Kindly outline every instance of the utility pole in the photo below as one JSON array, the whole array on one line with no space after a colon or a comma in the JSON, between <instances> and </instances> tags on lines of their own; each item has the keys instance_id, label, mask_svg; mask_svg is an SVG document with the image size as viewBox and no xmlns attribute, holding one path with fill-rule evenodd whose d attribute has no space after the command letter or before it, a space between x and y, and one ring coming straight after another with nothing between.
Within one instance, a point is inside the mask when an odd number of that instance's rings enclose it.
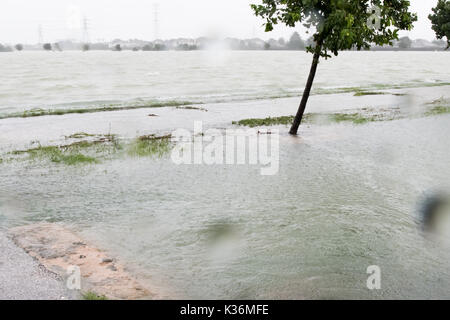
<instances>
[{"instance_id":1,"label":"utility pole","mask_svg":"<svg viewBox=\"0 0 450 320\"><path fill-rule=\"evenodd\" d=\"M40 46L43 42L43 32L42 25L39 25L38 28L38 43Z\"/></svg>"},{"instance_id":2,"label":"utility pole","mask_svg":"<svg viewBox=\"0 0 450 320\"><path fill-rule=\"evenodd\" d=\"M83 43L88 44L90 42L89 35L89 31L88 20L85 16L83 19L83 26L82 41Z\"/></svg>"},{"instance_id":3,"label":"utility pole","mask_svg":"<svg viewBox=\"0 0 450 320\"><path fill-rule=\"evenodd\" d=\"M158 40L159 36L159 3L155 3L153 4L154 8L154 36L155 40Z\"/></svg>"}]
</instances>

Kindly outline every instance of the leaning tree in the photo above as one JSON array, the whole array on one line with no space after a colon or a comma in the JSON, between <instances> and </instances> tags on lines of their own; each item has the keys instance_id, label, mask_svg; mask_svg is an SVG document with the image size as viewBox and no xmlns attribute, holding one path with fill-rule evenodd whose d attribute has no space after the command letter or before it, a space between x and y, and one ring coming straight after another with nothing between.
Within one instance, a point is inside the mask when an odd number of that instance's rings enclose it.
<instances>
[{"instance_id":1,"label":"leaning tree","mask_svg":"<svg viewBox=\"0 0 450 320\"><path fill-rule=\"evenodd\" d=\"M272 31L275 25L281 23L293 28L300 23L307 28L311 28L315 30L313 35L314 45L308 47L307 51L313 54L313 60L310 72L298 111L290 131L291 135L296 135L304 114L320 58L330 58L333 53L336 57L339 51L354 49L368 49L373 45L392 45L392 41L398 39L398 31L403 30L411 30L414 23L417 19L417 15L409 11L410 1L406 0L281 0L261 0L263 4L256 4L250 5L257 16L263 18L266 32Z\"/></svg>"},{"instance_id":2,"label":"leaning tree","mask_svg":"<svg viewBox=\"0 0 450 320\"><path fill-rule=\"evenodd\" d=\"M450 48L450 1L446 0L439 0L437 6L432 9L433 14L429 15L429 20L430 18L432 24L432 28L435 32L438 39L443 39L445 36L447 39L447 47L446 49Z\"/></svg>"}]
</instances>

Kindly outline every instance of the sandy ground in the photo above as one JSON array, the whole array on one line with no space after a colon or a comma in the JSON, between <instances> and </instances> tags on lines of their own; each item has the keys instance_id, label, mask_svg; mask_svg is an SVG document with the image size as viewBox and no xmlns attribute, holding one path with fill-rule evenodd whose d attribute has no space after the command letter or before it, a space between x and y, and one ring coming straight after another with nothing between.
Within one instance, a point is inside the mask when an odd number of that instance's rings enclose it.
<instances>
[{"instance_id":1,"label":"sandy ground","mask_svg":"<svg viewBox=\"0 0 450 320\"><path fill-rule=\"evenodd\" d=\"M60 225L48 223L40 223L27 226L14 228L9 231L12 241L53 273L64 279L64 283L73 278L75 267L80 273L80 292L93 292L101 296L105 296L110 299L150 299L155 296L143 286L130 274L125 269L117 260L110 257L104 252L90 245L70 230ZM6 270L2 273L6 276L10 272Z\"/></svg>"},{"instance_id":2,"label":"sandy ground","mask_svg":"<svg viewBox=\"0 0 450 320\"><path fill-rule=\"evenodd\" d=\"M5 234L0 232L0 300L51 300L70 299L75 298L73 294L67 290L63 281L58 275L49 271L37 261L28 255L20 248L15 245Z\"/></svg>"}]
</instances>

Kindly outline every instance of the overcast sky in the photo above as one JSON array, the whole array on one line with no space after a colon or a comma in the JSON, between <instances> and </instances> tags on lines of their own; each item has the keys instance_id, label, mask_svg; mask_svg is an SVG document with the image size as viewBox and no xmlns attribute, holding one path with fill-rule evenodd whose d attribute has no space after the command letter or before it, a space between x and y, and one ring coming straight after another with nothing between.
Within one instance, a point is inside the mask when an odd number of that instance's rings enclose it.
<instances>
[{"instance_id":1,"label":"overcast sky","mask_svg":"<svg viewBox=\"0 0 450 320\"><path fill-rule=\"evenodd\" d=\"M43 41L50 42L68 38L81 39L82 35L81 22L82 18L86 16L90 40L111 40L117 38L125 39L136 38L147 40L153 40L156 34L162 39L182 37L217 36L222 37L228 36L242 38L259 37L264 39L284 37L289 37L294 30L284 27L277 27L272 33L265 33L261 25L262 21L254 17L249 7L249 3L258 3L259 0L76 0L0 0L0 43L34 43L38 41L39 25L42 26ZM406 34L413 38L422 38L430 40L435 38L427 17L431 10L436 4L438 0L411 0L413 11L418 13L419 20L412 32ZM155 3L158 3L158 27L155 31ZM299 26L296 30L306 37L305 31Z\"/></svg>"}]
</instances>

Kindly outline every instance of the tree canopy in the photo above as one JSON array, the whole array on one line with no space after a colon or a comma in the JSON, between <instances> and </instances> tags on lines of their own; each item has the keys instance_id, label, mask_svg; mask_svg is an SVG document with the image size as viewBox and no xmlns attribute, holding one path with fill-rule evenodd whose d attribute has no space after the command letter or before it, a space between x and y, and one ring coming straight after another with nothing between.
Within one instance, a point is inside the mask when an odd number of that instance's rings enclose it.
<instances>
[{"instance_id":1,"label":"tree canopy","mask_svg":"<svg viewBox=\"0 0 450 320\"><path fill-rule=\"evenodd\" d=\"M299 22L309 29L314 29L312 42L306 47L307 51L314 53L312 65L299 108L289 134L296 135L304 114L315 76L320 57L331 57L330 52L337 56L339 51L354 49L369 49L373 43L380 46L388 44L392 45L392 40L398 40L398 31L403 30L412 30L413 22L417 20L417 15L409 11L410 1L405 0L267 0L261 0L262 4L252 4L251 6L256 16L262 17L265 21L266 32L272 31L275 25L281 23L294 28Z\"/></svg>"},{"instance_id":2,"label":"tree canopy","mask_svg":"<svg viewBox=\"0 0 450 320\"><path fill-rule=\"evenodd\" d=\"M450 46L450 1L446 0L439 0L437 6L432 9L433 14L429 15L429 19L431 20L432 24L432 28L435 32L438 39L443 39L445 36L447 39L447 50Z\"/></svg>"},{"instance_id":3,"label":"tree canopy","mask_svg":"<svg viewBox=\"0 0 450 320\"><path fill-rule=\"evenodd\" d=\"M399 48L405 49L410 48L411 48L412 44L412 40L408 37L406 36L399 39L398 44Z\"/></svg>"},{"instance_id":4,"label":"tree canopy","mask_svg":"<svg viewBox=\"0 0 450 320\"><path fill-rule=\"evenodd\" d=\"M288 48L291 50L301 50L305 49L305 44L298 33L299 32L294 32L294 33L291 37L288 43Z\"/></svg>"},{"instance_id":5,"label":"tree canopy","mask_svg":"<svg viewBox=\"0 0 450 320\"><path fill-rule=\"evenodd\" d=\"M295 27L299 22L308 28L314 27L316 31L313 36L315 43L320 46L320 56L325 57L330 57L329 52L337 56L339 51L355 48L360 49L369 49L372 44L381 45L391 44L391 40L398 39L398 30L411 30L413 22L417 20L417 15L409 11L410 1L406 0L287 0L262 0L262 4L255 4L251 5L256 15L265 19L265 31L272 31L275 25L282 23L290 27ZM308 46L307 51L314 52L313 46Z\"/></svg>"}]
</instances>

